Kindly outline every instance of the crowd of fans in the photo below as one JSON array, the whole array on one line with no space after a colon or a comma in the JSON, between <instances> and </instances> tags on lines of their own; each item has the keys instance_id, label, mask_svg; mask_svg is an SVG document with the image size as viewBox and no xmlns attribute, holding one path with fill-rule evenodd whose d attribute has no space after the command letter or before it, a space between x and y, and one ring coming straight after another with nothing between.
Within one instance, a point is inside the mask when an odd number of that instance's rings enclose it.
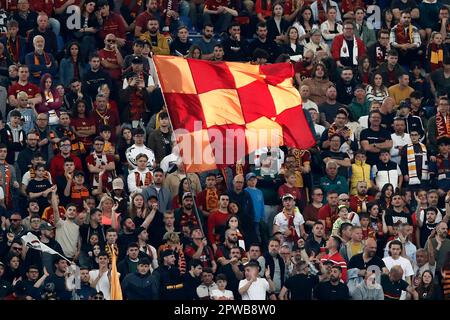
<instances>
[{"instance_id":1,"label":"crowd of fans","mask_svg":"<svg viewBox=\"0 0 450 320\"><path fill-rule=\"evenodd\" d=\"M260 0L150 0L146 1L2 0L0 14L0 199L1 221L0 246L0 299L110 300L112 249L118 252L117 268L124 300L180 299L249 300L282 299L431 300L450 299L450 164L449 160L450 128L450 29L448 1L424 0L362 1ZM262 148L251 155L255 162L240 161L221 170L187 174L178 152L152 56L171 55L214 61L239 61L257 65L280 62L292 62L305 113L318 144L309 150L282 147ZM30 232L59 255L37 250L21 239ZM381 8L381 20L367 19L366 7L375 4Z\"/></svg>"}]
</instances>

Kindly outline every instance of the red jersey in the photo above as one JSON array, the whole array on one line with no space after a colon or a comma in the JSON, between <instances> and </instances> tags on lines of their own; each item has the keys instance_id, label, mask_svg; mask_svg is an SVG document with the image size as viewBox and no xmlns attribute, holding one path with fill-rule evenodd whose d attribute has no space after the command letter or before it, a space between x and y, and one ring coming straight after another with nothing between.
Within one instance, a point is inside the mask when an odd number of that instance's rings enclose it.
<instances>
[{"instance_id":1,"label":"red jersey","mask_svg":"<svg viewBox=\"0 0 450 320\"><path fill-rule=\"evenodd\" d=\"M111 141L115 141L116 135L116 129L115 129L120 123L119 116L118 118L117 113L114 112L110 109L106 109L106 111L102 113L96 108L95 103L94 104L94 109L92 113L93 118L97 129L97 134L100 134L99 129L101 125L109 125L111 128Z\"/></svg>"},{"instance_id":2,"label":"red jersey","mask_svg":"<svg viewBox=\"0 0 450 320\"><path fill-rule=\"evenodd\" d=\"M201 256L197 259L202 262L202 267L205 268L210 268L212 267L212 263L210 262L214 261L214 254L212 249L208 246L205 246L203 250ZM194 243L190 243L192 244L187 245L184 252L186 257L190 260L192 259L198 248Z\"/></svg>"},{"instance_id":3,"label":"red jersey","mask_svg":"<svg viewBox=\"0 0 450 320\"><path fill-rule=\"evenodd\" d=\"M74 131L85 130L89 129L90 127L95 126L95 119L92 117L89 117L85 118L72 118L71 121L71 126L73 127ZM92 145L93 141L92 142L93 137L78 137L78 140L84 144L85 148L86 148Z\"/></svg>"},{"instance_id":4,"label":"red jersey","mask_svg":"<svg viewBox=\"0 0 450 320\"><path fill-rule=\"evenodd\" d=\"M34 1L30 1L30 10L37 12L44 12L50 17L51 17L53 10L54 5L54 1L52 0L32 0Z\"/></svg>"},{"instance_id":5,"label":"red jersey","mask_svg":"<svg viewBox=\"0 0 450 320\"><path fill-rule=\"evenodd\" d=\"M64 174L64 159L65 159L61 154L57 154L59 155L54 156L51 161L50 164L50 173L53 180L54 181L56 181L56 177L59 176L63 176ZM70 156L74 161L75 166L75 170L83 171L83 169L81 161L77 156L71 154Z\"/></svg>"},{"instance_id":6,"label":"red jersey","mask_svg":"<svg viewBox=\"0 0 450 320\"><path fill-rule=\"evenodd\" d=\"M354 195L350 196L350 206L351 210L359 214L362 212L362 204L364 200L366 203L366 204L374 200L374 197L372 196L366 196L362 199L360 199L357 195Z\"/></svg>"},{"instance_id":7,"label":"red jersey","mask_svg":"<svg viewBox=\"0 0 450 320\"><path fill-rule=\"evenodd\" d=\"M135 23L136 23L136 27L141 27L141 33L145 33L147 30L147 26L149 19L153 17L153 14L152 14L147 11L145 11L143 12L137 16Z\"/></svg>"},{"instance_id":8,"label":"red jersey","mask_svg":"<svg viewBox=\"0 0 450 320\"><path fill-rule=\"evenodd\" d=\"M86 163L93 166L106 165L109 163L114 162L114 158L113 156L104 154L98 155L95 153L91 153L86 158ZM103 175L102 180L102 184L104 188L109 187L109 186L112 182L112 175L111 171L108 171ZM98 184L98 177L99 177L97 173L91 173L90 176L91 186L97 186Z\"/></svg>"},{"instance_id":9,"label":"red jersey","mask_svg":"<svg viewBox=\"0 0 450 320\"><path fill-rule=\"evenodd\" d=\"M26 82L28 83L24 85L20 85L18 81L17 83L11 86L10 87L8 91L8 96L14 95L12 96L16 97L19 92L23 91L27 93L29 98L34 98L41 93L39 89L36 85L29 82Z\"/></svg>"},{"instance_id":10,"label":"red jersey","mask_svg":"<svg viewBox=\"0 0 450 320\"><path fill-rule=\"evenodd\" d=\"M278 189L278 194L281 199L282 197L282 196L288 193L295 197L294 198L294 199L296 202L300 200L301 198L301 193L300 188L293 186L295 187L290 187L286 184L282 184Z\"/></svg>"},{"instance_id":11,"label":"red jersey","mask_svg":"<svg viewBox=\"0 0 450 320\"><path fill-rule=\"evenodd\" d=\"M41 218L46 221L53 225L54 225L54 211L52 207L50 206L44 210ZM64 219L65 213L66 211L64 207L63 206L59 206L58 209L60 218L63 219Z\"/></svg>"},{"instance_id":12,"label":"red jersey","mask_svg":"<svg viewBox=\"0 0 450 320\"><path fill-rule=\"evenodd\" d=\"M100 29L98 34L103 43L106 36L107 35L111 33L112 34L119 38L124 39L126 38L126 29L124 19L119 15L113 12L111 12L109 16L105 18L103 18L103 24Z\"/></svg>"},{"instance_id":13,"label":"red jersey","mask_svg":"<svg viewBox=\"0 0 450 320\"><path fill-rule=\"evenodd\" d=\"M346 284L347 280L347 264L345 260L339 253L340 252L337 252L332 255L327 254L322 257L320 261L323 263L329 260L331 261L336 265L340 266L342 269L342 279Z\"/></svg>"},{"instance_id":14,"label":"red jersey","mask_svg":"<svg viewBox=\"0 0 450 320\"><path fill-rule=\"evenodd\" d=\"M327 234L331 233L332 227L334 222L337 220L338 216L337 207L333 212L330 207L328 203L319 210L318 217L319 220L324 220L325 222L325 231Z\"/></svg>"},{"instance_id":15,"label":"red jersey","mask_svg":"<svg viewBox=\"0 0 450 320\"><path fill-rule=\"evenodd\" d=\"M224 228L227 220L230 216L228 213L223 213L217 210L212 212L211 213L208 217L208 225L207 223L208 229L208 237L209 241L213 244L219 244L221 243L220 239L221 235L221 227Z\"/></svg>"},{"instance_id":16,"label":"red jersey","mask_svg":"<svg viewBox=\"0 0 450 320\"><path fill-rule=\"evenodd\" d=\"M312 76L312 68L308 69L308 68L304 66L302 61L299 61L295 63L294 68L295 73L299 73L302 81L307 78L311 78Z\"/></svg>"},{"instance_id":17,"label":"red jersey","mask_svg":"<svg viewBox=\"0 0 450 320\"><path fill-rule=\"evenodd\" d=\"M101 61L105 60L112 64L119 65L116 53L114 50L108 50L104 48L98 52ZM122 73L121 68L111 69L104 68L104 69L110 76L112 80L116 80L116 81L121 79Z\"/></svg>"}]
</instances>

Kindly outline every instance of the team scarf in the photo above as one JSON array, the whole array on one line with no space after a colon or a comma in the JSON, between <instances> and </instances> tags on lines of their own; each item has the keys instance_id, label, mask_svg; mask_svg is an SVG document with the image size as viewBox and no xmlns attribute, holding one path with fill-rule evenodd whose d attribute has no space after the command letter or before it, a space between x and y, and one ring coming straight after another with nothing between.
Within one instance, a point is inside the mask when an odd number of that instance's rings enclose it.
<instances>
[{"instance_id":1,"label":"team scarf","mask_svg":"<svg viewBox=\"0 0 450 320\"><path fill-rule=\"evenodd\" d=\"M416 161L415 153L413 144L408 144L407 149L407 159L408 167L409 185L420 185L421 181L419 179L417 174ZM428 170L427 155L427 150L424 144L419 143L422 151L422 175L421 180L429 180Z\"/></svg>"},{"instance_id":2,"label":"team scarf","mask_svg":"<svg viewBox=\"0 0 450 320\"><path fill-rule=\"evenodd\" d=\"M432 72L439 68L443 66L443 62L444 54L443 47L444 46L431 43L429 47L429 54L428 58L430 62L431 68L431 72Z\"/></svg>"},{"instance_id":3,"label":"team scarf","mask_svg":"<svg viewBox=\"0 0 450 320\"><path fill-rule=\"evenodd\" d=\"M444 120L444 117L442 113L438 112L436 115L436 119L437 135L439 137L445 136L449 136L450 134L450 113L447 112Z\"/></svg>"},{"instance_id":4,"label":"team scarf","mask_svg":"<svg viewBox=\"0 0 450 320\"><path fill-rule=\"evenodd\" d=\"M30 171L30 180L34 179L36 176L35 170L34 168L30 168L29 173ZM43 177L44 180L49 180L49 172L47 171L45 171Z\"/></svg>"},{"instance_id":5,"label":"team scarf","mask_svg":"<svg viewBox=\"0 0 450 320\"><path fill-rule=\"evenodd\" d=\"M218 194L217 189L213 188L215 189L206 189L205 192L206 211L214 210L218 209Z\"/></svg>"},{"instance_id":6,"label":"team scarf","mask_svg":"<svg viewBox=\"0 0 450 320\"><path fill-rule=\"evenodd\" d=\"M139 171L135 171L136 186L139 187L146 187L150 185L152 183L153 179L152 173L149 171L146 172L144 181L142 181L140 172Z\"/></svg>"},{"instance_id":7,"label":"team scarf","mask_svg":"<svg viewBox=\"0 0 450 320\"><path fill-rule=\"evenodd\" d=\"M20 38L18 37L16 37L15 42L14 44L13 41L11 37L9 35L7 38L6 45L9 56L13 63L16 64L20 62Z\"/></svg>"},{"instance_id":8,"label":"team scarf","mask_svg":"<svg viewBox=\"0 0 450 320\"><path fill-rule=\"evenodd\" d=\"M295 216L298 211L299 214L299 210L296 206L292 215L285 211L287 210L283 210L283 213L288 221L288 230L292 231L291 232L291 234L285 239L289 242L291 242L298 243L296 242L300 239L298 235L297 234L296 229L294 223Z\"/></svg>"},{"instance_id":9,"label":"team scarf","mask_svg":"<svg viewBox=\"0 0 450 320\"><path fill-rule=\"evenodd\" d=\"M46 66L50 64L51 62L51 60L47 53L43 52L42 54L44 57L45 64ZM34 53L34 64L37 65L41 65L40 61L39 56L38 54ZM38 72L33 72L32 75L37 78L39 78L41 75L41 71L36 71Z\"/></svg>"},{"instance_id":10,"label":"team scarf","mask_svg":"<svg viewBox=\"0 0 450 320\"><path fill-rule=\"evenodd\" d=\"M3 188L6 208L10 209L12 204L12 196L10 188L11 182L11 171L9 166L10 165L5 162L5 164L0 164L0 187Z\"/></svg>"},{"instance_id":11,"label":"team scarf","mask_svg":"<svg viewBox=\"0 0 450 320\"><path fill-rule=\"evenodd\" d=\"M358 45L355 35L353 38L353 44L352 61L353 65L358 65ZM347 42L344 37L340 51L340 57L343 58L348 58L350 57L350 53L348 47Z\"/></svg>"},{"instance_id":12,"label":"team scarf","mask_svg":"<svg viewBox=\"0 0 450 320\"><path fill-rule=\"evenodd\" d=\"M399 44L413 43L414 42L414 38L413 27L411 23L407 28L407 32L404 31L406 31L402 24L398 23L400 24L397 24L395 32L396 36L396 42Z\"/></svg>"}]
</instances>

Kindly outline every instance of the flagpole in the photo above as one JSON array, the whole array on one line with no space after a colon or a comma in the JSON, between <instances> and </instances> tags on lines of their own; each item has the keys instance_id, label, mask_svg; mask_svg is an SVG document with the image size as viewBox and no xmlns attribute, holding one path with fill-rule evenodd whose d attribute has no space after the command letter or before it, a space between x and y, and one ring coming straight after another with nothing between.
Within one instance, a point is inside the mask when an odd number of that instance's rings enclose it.
<instances>
[{"instance_id":1,"label":"flagpole","mask_svg":"<svg viewBox=\"0 0 450 320\"><path fill-rule=\"evenodd\" d=\"M194 194L194 190L193 189L192 184L188 176L188 173L186 169L186 165L183 160L183 158L180 154L181 162L181 164L184 168L184 170L186 174L186 179L187 179L190 192L192 194L193 198L194 213L195 213L200 228L202 232L204 237L206 237L206 232L205 234L204 229L199 215L198 208L196 202L196 194ZM161 92L164 104L166 106L169 122L172 129L172 133L175 135L175 131L173 126L172 123L170 114L169 109L167 105L163 91L161 86L159 86L161 82L159 78L158 70L155 63L154 62L153 57L153 53L150 62L156 72L157 84L161 90ZM175 142L177 143L176 138L175 136Z\"/></svg>"}]
</instances>

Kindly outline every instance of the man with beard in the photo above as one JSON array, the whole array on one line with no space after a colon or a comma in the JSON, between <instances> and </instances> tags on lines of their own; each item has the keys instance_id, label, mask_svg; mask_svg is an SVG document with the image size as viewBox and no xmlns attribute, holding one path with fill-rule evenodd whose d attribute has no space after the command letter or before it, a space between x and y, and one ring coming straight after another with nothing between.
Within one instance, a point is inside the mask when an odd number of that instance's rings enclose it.
<instances>
[{"instance_id":1,"label":"man with beard","mask_svg":"<svg viewBox=\"0 0 450 320\"><path fill-rule=\"evenodd\" d=\"M269 241L268 248L267 252L262 256L257 259L261 267L259 274L260 277L264 277L266 269L270 269L270 278L274 284L274 292L277 296L279 294L284 284L285 278L285 274L286 270L284 261L280 254L280 243L281 242L274 238Z\"/></svg>"},{"instance_id":2,"label":"man with beard","mask_svg":"<svg viewBox=\"0 0 450 320\"><path fill-rule=\"evenodd\" d=\"M93 100L98 93L98 87L96 87L96 91L92 93L94 98L91 98L87 93L84 88L84 84L77 78L71 79L70 86L64 96L64 103L68 110L73 110L77 104L78 100L83 100L86 105L86 112L89 113L92 109L93 104ZM106 73L106 76L110 79L110 75L103 70L102 72ZM100 67L100 57L99 59L99 69Z\"/></svg>"},{"instance_id":3,"label":"man with beard","mask_svg":"<svg viewBox=\"0 0 450 320\"><path fill-rule=\"evenodd\" d=\"M328 253L323 256L320 260L324 264L328 259L335 265L339 266L340 270L340 281L341 277L345 284L347 280L347 263L341 255L340 256L339 250L341 246L342 240L337 236L331 236L326 243L326 248Z\"/></svg>"},{"instance_id":4,"label":"man with beard","mask_svg":"<svg viewBox=\"0 0 450 320\"><path fill-rule=\"evenodd\" d=\"M32 83L39 84L41 78L44 74L48 73L55 77L57 74L58 68L57 63L52 54L44 51L44 49L46 40L42 36L38 35L33 38L34 53L33 51L25 56L25 64L30 67L31 79L30 79Z\"/></svg>"},{"instance_id":5,"label":"man with beard","mask_svg":"<svg viewBox=\"0 0 450 320\"><path fill-rule=\"evenodd\" d=\"M146 9L145 11L139 14L136 18L135 24L136 24L134 32L135 38L137 39L143 34L147 31L147 22L152 18L156 18L160 23L161 21L161 13L158 7L158 3L157 0L148 0L147 2Z\"/></svg>"},{"instance_id":6,"label":"man with beard","mask_svg":"<svg viewBox=\"0 0 450 320\"><path fill-rule=\"evenodd\" d=\"M233 292L234 297L239 297L239 290L238 292L239 281L244 278L244 264L242 260L242 255L241 251L239 247L231 248L229 257L230 261L229 263L220 267L220 273L226 274L227 282L227 289Z\"/></svg>"},{"instance_id":7,"label":"man with beard","mask_svg":"<svg viewBox=\"0 0 450 320\"><path fill-rule=\"evenodd\" d=\"M357 195L351 195L350 198L350 208L355 212L358 214L365 212L367 212L367 204L375 199L371 196L367 195L367 182L363 181L359 181L357 184Z\"/></svg>"},{"instance_id":8,"label":"man with beard","mask_svg":"<svg viewBox=\"0 0 450 320\"><path fill-rule=\"evenodd\" d=\"M108 33L104 40L105 47L98 52L103 69L108 73L113 82L117 83L120 82L122 74L123 57L119 49L117 44L118 40L114 34Z\"/></svg>"},{"instance_id":9,"label":"man with beard","mask_svg":"<svg viewBox=\"0 0 450 320\"><path fill-rule=\"evenodd\" d=\"M348 266L348 270L349 286L352 281L359 283L363 280L367 272L368 266L378 266L381 271L387 275L388 271L384 262L381 258L376 255L377 249L377 244L376 240L372 238L368 238L365 245L363 252L359 254L353 256L349 261Z\"/></svg>"},{"instance_id":10,"label":"man with beard","mask_svg":"<svg viewBox=\"0 0 450 320\"><path fill-rule=\"evenodd\" d=\"M186 246L184 251L186 259L199 260L203 268L211 268L215 274L217 269L217 265L214 259L214 253L209 245L208 245L206 237L204 237L202 230L199 228L193 228L191 231L191 242Z\"/></svg>"},{"instance_id":11,"label":"man with beard","mask_svg":"<svg viewBox=\"0 0 450 320\"><path fill-rule=\"evenodd\" d=\"M323 223L319 221L317 221L314 225L311 232L305 242L304 247L308 256L312 255L316 257L324 250L326 243L324 236L324 231L325 229Z\"/></svg>"},{"instance_id":12,"label":"man with beard","mask_svg":"<svg viewBox=\"0 0 450 320\"><path fill-rule=\"evenodd\" d=\"M406 74L401 74L398 78L398 84L393 85L388 88L389 96L390 97L394 99L396 107L400 106L400 103L405 100L408 99L411 94L414 90L413 88L409 86L410 81L409 74L405 73Z\"/></svg>"},{"instance_id":13,"label":"man with beard","mask_svg":"<svg viewBox=\"0 0 450 320\"><path fill-rule=\"evenodd\" d=\"M329 190L327 194L325 205L319 210L318 217L319 220L325 228L325 233L328 234L331 232L333 224L338 217L337 209L338 205L338 192L333 190Z\"/></svg>"},{"instance_id":14,"label":"man with beard","mask_svg":"<svg viewBox=\"0 0 450 320\"><path fill-rule=\"evenodd\" d=\"M203 28L202 37L195 42L195 44L199 46L202 53L202 59L205 60L212 60L214 57L214 48L217 42L213 39L214 33L214 28L212 24L204 24Z\"/></svg>"},{"instance_id":15,"label":"man with beard","mask_svg":"<svg viewBox=\"0 0 450 320\"><path fill-rule=\"evenodd\" d=\"M368 55L371 66L375 68L379 66L385 62L387 58L387 52L390 48L389 39L389 31L387 30L383 29L378 32L378 41L370 46L368 48Z\"/></svg>"},{"instance_id":16,"label":"man with beard","mask_svg":"<svg viewBox=\"0 0 450 320\"><path fill-rule=\"evenodd\" d=\"M238 240L237 231L231 229L227 229L225 233L225 239L224 243L220 246L218 248L215 254L216 260L219 264L219 267L224 266L230 263L231 259L225 257L230 257L230 250L233 248L238 246ZM244 250L245 249L240 248L241 252L241 257L245 256L246 254Z\"/></svg>"},{"instance_id":17,"label":"man with beard","mask_svg":"<svg viewBox=\"0 0 450 320\"><path fill-rule=\"evenodd\" d=\"M303 80L307 78L311 78L314 65L313 64L314 55L314 51L310 50L306 50L304 53L302 60L300 60L294 65L295 77L297 84L300 86ZM305 105L302 106L305 108ZM302 97L303 99L303 94Z\"/></svg>"},{"instance_id":18,"label":"man with beard","mask_svg":"<svg viewBox=\"0 0 450 320\"><path fill-rule=\"evenodd\" d=\"M343 67L340 78L336 81L337 99L338 102L347 106L352 102L354 95L355 88L357 84L352 67Z\"/></svg>"},{"instance_id":19,"label":"man with beard","mask_svg":"<svg viewBox=\"0 0 450 320\"><path fill-rule=\"evenodd\" d=\"M450 112L449 108L450 106L448 97L442 96L437 101L437 111L436 115L430 118L428 122L428 131L427 129L428 137L428 142L427 146L429 147L430 154L436 154L438 151L438 146L437 139L441 137L450 136L450 129L447 129L447 125L450 120Z\"/></svg>"},{"instance_id":20,"label":"man with beard","mask_svg":"<svg viewBox=\"0 0 450 320\"><path fill-rule=\"evenodd\" d=\"M80 300L89 300L90 296L95 295L97 291L93 288L90 285L90 283L89 268L85 267L80 267L80 288L76 290L77 296L78 296Z\"/></svg>"},{"instance_id":21,"label":"man with beard","mask_svg":"<svg viewBox=\"0 0 450 320\"><path fill-rule=\"evenodd\" d=\"M151 45L151 50L154 55L170 55L170 50L168 40L164 35L159 32L160 25L158 20L154 17L147 21L147 31L140 36L140 39L148 41Z\"/></svg>"},{"instance_id":22,"label":"man with beard","mask_svg":"<svg viewBox=\"0 0 450 320\"><path fill-rule=\"evenodd\" d=\"M183 299L184 294L183 281L179 270L175 265L175 256L173 251L168 249L161 252L160 257L162 264L155 270L153 274L156 278L159 286L160 292L160 300L176 300Z\"/></svg>"},{"instance_id":23,"label":"man with beard","mask_svg":"<svg viewBox=\"0 0 450 320\"><path fill-rule=\"evenodd\" d=\"M257 48L262 49L269 53L269 57L268 62L273 63L279 54L279 48L275 42L275 41L267 38L268 31L267 30L267 26L265 22L258 23L256 32L257 38L252 41L249 45L249 54L253 54Z\"/></svg>"},{"instance_id":24,"label":"man with beard","mask_svg":"<svg viewBox=\"0 0 450 320\"><path fill-rule=\"evenodd\" d=\"M35 154L39 152L38 141L39 141L39 137L34 130L27 134L26 146L23 150L19 152L17 157L16 168L18 168L17 177L20 180L24 174L30 169L31 161ZM44 159L48 159L48 154L44 155Z\"/></svg>"},{"instance_id":25,"label":"man with beard","mask_svg":"<svg viewBox=\"0 0 450 320\"><path fill-rule=\"evenodd\" d=\"M391 138L393 142L393 145L390 152L391 156L391 160L400 165L400 154L403 148L407 145L411 143L411 139L409 134L405 133L406 127L406 123L405 119L401 118L395 118L394 123L394 133L391 134Z\"/></svg>"},{"instance_id":26,"label":"man with beard","mask_svg":"<svg viewBox=\"0 0 450 320\"><path fill-rule=\"evenodd\" d=\"M176 230L181 230L181 227L185 225L191 224L197 228L201 223L203 226L203 221L202 216L197 216L194 206L194 199L192 193L188 192L185 192L182 197L182 207L175 210L175 226Z\"/></svg>"},{"instance_id":27,"label":"man with beard","mask_svg":"<svg viewBox=\"0 0 450 320\"><path fill-rule=\"evenodd\" d=\"M365 55L366 49L364 42L354 35L354 26L352 21L347 20L343 24L343 33L336 36L333 41L331 47L331 54L335 60L338 67L342 68L349 67L355 71L358 66L358 61L361 57Z\"/></svg>"},{"instance_id":28,"label":"man with beard","mask_svg":"<svg viewBox=\"0 0 450 320\"><path fill-rule=\"evenodd\" d=\"M421 39L419 31L416 27L411 24L411 13L408 9L401 12L401 17L399 23L392 28L390 32L390 40L391 46L399 51L399 63L402 65L409 65L411 61L419 61L419 48L421 45Z\"/></svg>"},{"instance_id":29,"label":"man with beard","mask_svg":"<svg viewBox=\"0 0 450 320\"><path fill-rule=\"evenodd\" d=\"M53 264L53 260L54 256L52 254L35 249L31 247L26 251L26 255L24 261L24 266L34 265L38 266L39 270L42 271L44 267L50 275L54 273ZM41 233L39 239L42 243L59 253L64 254L61 245L55 239L55 227L48 222L42 222L39 228Z\"/></svg>"},{"instance_id":30,"label":"man with beard","mask_svg":"<svg viewBox=\"0 0 450 320\"><path fill-rule=\"evenodd\" d=\"M436 232L428 239L426 245L425 243L425 248L427 248L430 257L434 255L436 262L436 275L438 276L438 280L442 278L441 269L445 264L445 261L448 261L448 255L450 251L450 239L447 238L448 234L448 227L446 222L443 221L438 224L436 228ZM431 246L427 243L431 241Z\"/></svg>"},{"instance_id":31,"label":"man with beard","mask_svg":"<svg viewBox=\"0 0 450 320\"><path fill-rule=\"evenodd\" d=\"M333 265L331 268L330 280L325 282L320 282L314 291L314 295L317 300L349 300L350 298L349 290L346 284L341 282L342 272L342 268L338 265Z\"/></svg>"},{"instance_id":32,"label":"man with beard","mask_svg":"<svg viewBox=\"0 0 450 320\"><path fill-rule=\"evenodd\" d=\"M243 62L248 60L248 56L247 45L246 40L241 37L241 30L240 26L236 21L230 25L228 29L229 37L222 42L225 54L224 61Z\"/></svg>"}]
</instances>

